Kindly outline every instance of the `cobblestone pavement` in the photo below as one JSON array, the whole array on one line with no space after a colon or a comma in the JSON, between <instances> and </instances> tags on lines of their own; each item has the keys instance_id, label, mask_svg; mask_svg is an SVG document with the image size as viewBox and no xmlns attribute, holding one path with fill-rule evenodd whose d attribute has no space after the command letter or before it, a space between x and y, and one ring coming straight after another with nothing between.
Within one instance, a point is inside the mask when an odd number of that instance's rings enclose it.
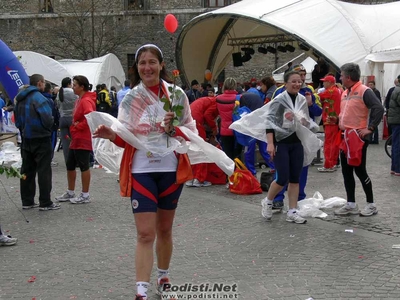
<instances>
[{"instance_id":1,"label":"cobblestone pavement","mask_svg":"<svg viewBox=\"0 0 400 300\"><path fill-rule=\"evenodd\" d=\"M237 284L238 294L221 294L221 296L231 295L233 299L289 299L400 299L400 268L399 259L400 249L392 249L393 245L400 244L399 231L399 179L389 175L389 159L384 155L383 145L371 145L369 149L368 170L373 183L379 211L378 215L368 218L335 218L330 215L329 222L311 218L306 225L298 225L285 222L284 214L276 214L271 222L265 222L260 215L260 199L265 195L245 196L232 195L223 185L204 188L184 188L174 226L174 251L171 267L171 275L174 283L180 285L210 283ZM135 229L129 201L119 197L116 176L95 168L92 173L91 195L93 202L85 205L62 204L61 210L42 212L35 210L23 211L30 222L26 223L5 192L20 207L18 180L0 178L5 187L0 186L0 219L4 229L19 239L18 245L10 247L0 247L0 299L135 299L134 269ZM317 190L326 198L334 196L345 197L340 171L330 174L320 174L311 166L307 191L310 196ZM61 164L53 169L53 197L65 191L66 173L62 165L62 153L56 153L56 160ZM359 183L357 188L358 204L364 204L363 193ZM179 295L192 296L192 299L213 299L197 293ZM150 299L157 299L152 285Z\"/></svg>"}]
</instances>

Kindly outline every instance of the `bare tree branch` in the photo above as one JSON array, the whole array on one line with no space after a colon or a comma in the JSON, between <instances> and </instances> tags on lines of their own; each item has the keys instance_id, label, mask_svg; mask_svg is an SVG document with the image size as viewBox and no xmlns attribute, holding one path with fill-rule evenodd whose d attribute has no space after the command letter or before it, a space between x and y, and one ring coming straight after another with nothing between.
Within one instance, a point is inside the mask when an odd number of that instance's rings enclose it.
<instances>
[{"instance_id":1,"label":"bare tree branch","mask_svg":"<svg viewBox=\"0 0 400 300\"><path fill-rule=\"evenodd\" d=\"M104 55L108 53L112 53L132 39L133 33L124 22L116 21L123 16L114 13L112 9L112 1L102 0L65 0L65 9L58 10L59 18L55 19L43 28L48 32L48 46L47 52L58 57L78 59L84 60Z\"/></svg>"}]
</instances>

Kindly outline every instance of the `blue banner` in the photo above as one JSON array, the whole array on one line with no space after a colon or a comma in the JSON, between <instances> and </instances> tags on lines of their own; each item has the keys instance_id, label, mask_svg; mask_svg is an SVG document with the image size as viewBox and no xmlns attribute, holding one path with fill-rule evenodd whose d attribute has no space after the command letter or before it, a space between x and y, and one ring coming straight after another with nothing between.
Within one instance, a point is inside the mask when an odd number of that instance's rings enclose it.
<instances>
[{"instance_id":1,"label":"blue banner","mask_svg":"<svg viewBox=\"0 0 400 300\"><path fill-rule=\"evenodd\" d=\"M8 96L12 101L17 94L20 87L26 84L29 84L29 78L21 63L8 46L0 39L0 81L4 88Z\"/></svg>"}]
</instances>

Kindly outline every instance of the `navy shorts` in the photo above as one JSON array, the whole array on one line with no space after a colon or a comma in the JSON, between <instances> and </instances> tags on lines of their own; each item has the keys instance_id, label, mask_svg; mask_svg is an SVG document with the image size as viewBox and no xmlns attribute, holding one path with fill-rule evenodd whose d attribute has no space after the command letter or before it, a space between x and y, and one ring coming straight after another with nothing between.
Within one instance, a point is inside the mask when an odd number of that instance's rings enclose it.
<instances>
[{"instance_id":1,"label":"navy shorts","mask_svg":"<svg viewBox=\"0 0 400 300\"><path fill-rule=\"evenodd\" d=\"M274 161L276 172L276 183L279 185L284 186L288 183L299 183L300 177L301 172L303 167L304 153L303 147L301 143L286 144L282 144L276 143L276 151Z\"/></svg>"},{"instance_id":2,"label":"navy shorts","mask_svg":"<svg viewBox=\"0 0 400 300\"><path fill-rule=\"evenodd\" d=\"M132 189L131 202L133 213L148 212L157 212L158 208L166 210L172 210L176 209L178 202L180 196L183 188L183 184L176 184L176 172L159 172L155 173L144 173L132 174Z\"/></svg>"},{"instance_id":3,"label":"navy shorts","mask_svg":"<svg viewBox=\"0 0 400 300\"><path fill-rule=\"evenodd\" d=\"M90 156L91 152L90 150L74 149L69 149L67 158L66 165L68 171L72 171L76 169L77 165L79 167L81 172L83 172L89 170L90 166Z\"/></svg>"}]
</instances>

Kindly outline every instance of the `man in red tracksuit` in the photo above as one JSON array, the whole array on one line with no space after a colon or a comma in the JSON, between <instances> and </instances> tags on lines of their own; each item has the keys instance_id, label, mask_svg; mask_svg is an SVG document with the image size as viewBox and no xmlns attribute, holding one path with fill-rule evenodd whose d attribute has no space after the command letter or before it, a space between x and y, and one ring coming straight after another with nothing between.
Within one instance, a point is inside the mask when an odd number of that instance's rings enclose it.
<instances>
[{"instance_id":1,"label":"man in red tracksuit","mask_svg":"<svg viewBox=\"0 0 400 300\"><path fill-rule=\"evenodd\" d=\"M200 137L206 140L206 131L210 131L215 137L217 133L217 128L216 119L218 116L218 112L215 97L202 97L190 104L191 113L193 118L196 122L196 126ZM194 180L186 182L186 186L191 187L201 187L210 186L211 182L205 181L208 173L208 163L200 163L192 166Z\"/></svg>"},{"instance_id":2,"label":"man in red tracksuit","mask_svg":"<svg viewBox=\"0 0 400 300\"><path fill-rule=\"evenodd\" d=\"M338 117L340 113L341 92L336 85L336 81L334 76L328 75L321 79L320 79L323 83L325 90L319 94L323 110L322 115L322 119L324 127L325 136L324 143L324 155L325 159L323 168L318 168L318 172L332 172L336 171L336 165L338 160L339 152L339 146L335 144L335 139L339 131L338 122Z\"/></svg>"}]
</instances>

